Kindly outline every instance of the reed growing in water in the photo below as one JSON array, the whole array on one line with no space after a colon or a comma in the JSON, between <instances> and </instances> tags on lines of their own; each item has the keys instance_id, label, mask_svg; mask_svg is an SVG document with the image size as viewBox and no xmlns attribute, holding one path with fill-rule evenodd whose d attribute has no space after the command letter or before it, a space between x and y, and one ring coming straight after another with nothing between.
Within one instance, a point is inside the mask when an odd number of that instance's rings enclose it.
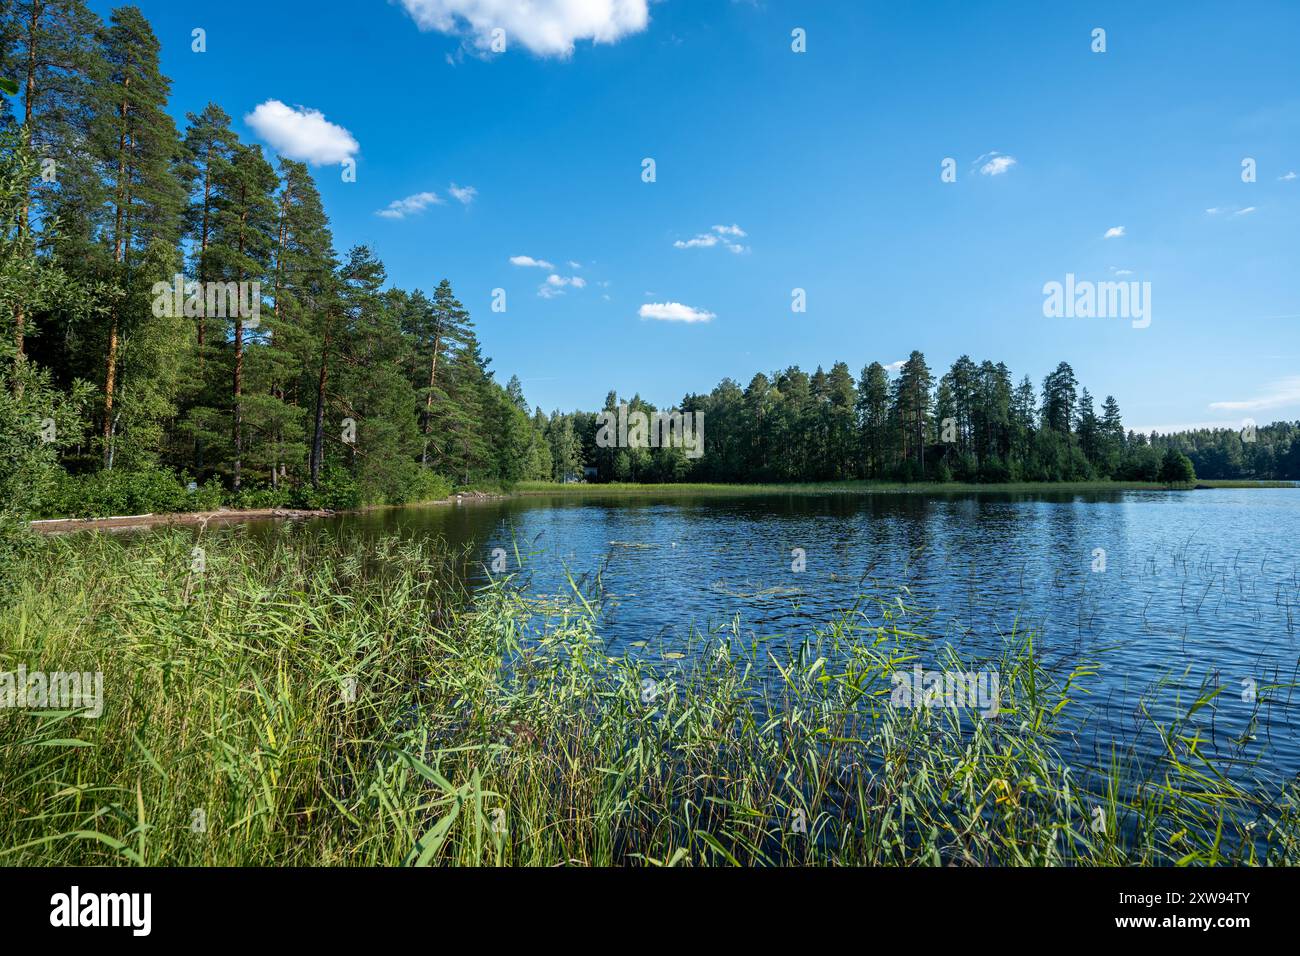
<instances>
[{"instance_id":1,"label":"reed growing in water","mask_svg":"<svg viewBox=\"0 0 1300 956\"><path fill-rule=\"evenodd\" d=\"M1120 865L1300 863L1300 798L1293 784L1267 790L1238 783L1205 740L1202 719L1216 692L1209 688L1156 728L1165 751L1152 760L1119 743L1103 768L1070 769L1061 748L1078 726L1094 661L1048 669L1029 634L1009 635L999 661L965 662L925 634L926 617L908 606L908 595L866 595L835 622L805 637L761 640L735 626L698 635L692 648L640 646L615 655L599 639L597 595L573 582L568 595L532 595L518 575L469 594L457 583L456 556L431 543L350 540L294 528L267 545L232 533L158 532L130 540L86 534L25 543L0 622L0 670L103 671L105 711L95 720L68 711L0 710L0 864L271 865L634 865L899 864ZM987 719L962 709L899 706L892 701L896 675L936 663L946 671L997 670L1000 714Z\"/></svg>"}]
</instances>

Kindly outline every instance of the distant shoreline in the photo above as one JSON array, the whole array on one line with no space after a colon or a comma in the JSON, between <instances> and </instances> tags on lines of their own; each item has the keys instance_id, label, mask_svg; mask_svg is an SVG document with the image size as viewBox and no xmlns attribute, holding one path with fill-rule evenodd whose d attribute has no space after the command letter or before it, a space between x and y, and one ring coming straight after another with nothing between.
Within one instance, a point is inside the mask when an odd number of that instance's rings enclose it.
<instances>
[{"instance_id":1,"label":"distant shoreline","mask_svg":"<svg viewBox=\"0 0 1300 956\"><path fill-rule=\"evenodd\" d=\"M676 495L756 495L779 494L807 495L830 494L882 494L1039 493L1056 492L1159 491L1170 490L1164 483L1106 481L990 483L925 482L909 483L870 481L752 484L699 483L669 483L653 484L619 483L597 484L524 481L514 486L513 493L518 496L562 495L575 496L615 496L649 494ZM1190 486L1171 490L1207 490L1230 488L1295 488L1300 486L1290 481L1201 480Z\"/></svg>"},{"instance_id":2,"label":"distant shoreline","mask_svg":"<svg viewBox=\"0 0 1300 956\"><path fill-rule=\"evenodd\" d=\"M156 513L128 516L48 518L30 522L31 529L50 535L89 530L131 531L163 526L221 525L262 520L302 520L352 514L390 508L414 508L522 497L560 496L573 497L698 496L826 495L1011 493L1016 494L1158 491L1171 490L1161 483L1096 481L1086 482L1035 482L994 484L917 482L911 484L863 481L772 484L683 483L638 484L628 483L589 484L529 481L517 483L510 491L462 490L443 499L399 505L374 505L340 511L283 508L225 509L216 511ZM1173 489L1187 491L1232 488L1298 488L1299 482L1275 481L1205 480L1187 488Z\"/></svg>"}]
</instances>

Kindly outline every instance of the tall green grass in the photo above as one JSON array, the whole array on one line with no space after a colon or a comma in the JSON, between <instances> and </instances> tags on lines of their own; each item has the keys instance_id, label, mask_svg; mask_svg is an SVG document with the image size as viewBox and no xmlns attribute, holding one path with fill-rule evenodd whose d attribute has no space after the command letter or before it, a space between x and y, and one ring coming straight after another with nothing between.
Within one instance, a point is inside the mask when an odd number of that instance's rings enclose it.
<instances>
[{"instance_id":1,"label":"tall green grass","mask_svg":"<svg viewBox=\"0 0 1300 956\"><path fill-rule=\"evenodd\" d=\"M1167 753L1141 765L1121 746L1102 769L1068 769L1059 746L1078 727L1094 661L1061 673L1045 669L1029 634L1011 635L998 662L963 662L930 637L905 596L871 597L830 626L794 641L762 641L733 627L700 636L690 650L646 644L616 655L600 641L594 594L535 595L507 578L470 597L455 581L454 556L420 543L347 541L298 528L269 546L228 533L159 532L130 541L88 534L34 542L23 551L12 599L0 619L0 669L103 670L106 702L98 720L65 713L0 710L0 864L226 865L1197 864L1300 862L1300 801L1294 787L1268 793L1242 788L1208 754L1194 712L1213 705L1212 689L1158 728ZM890 675L919 661L931 669L1000 671L1002 715L986 721L959 711L901 708L889 703ZM193 570L196 540L207 567Z\"/></svg>"}]
</instances>

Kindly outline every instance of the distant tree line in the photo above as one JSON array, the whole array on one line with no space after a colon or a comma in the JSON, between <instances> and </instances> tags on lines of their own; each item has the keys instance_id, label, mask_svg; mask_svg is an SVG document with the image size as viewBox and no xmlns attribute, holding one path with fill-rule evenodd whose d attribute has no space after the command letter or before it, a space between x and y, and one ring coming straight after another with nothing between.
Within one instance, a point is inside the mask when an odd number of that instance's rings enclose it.
<instances>
[{"instance_id":1,"label":"distant tree line","mask_svg":"<svg viewBox=\"0 0 1300 956\"><path fill-rule=\"evenodd\" d=\"M1199 429L1166 435L1152 435L1150 441L1153 447L1162 450L1172 447L1189 457L1199 477L1211 479L1284 480L1300 480L1300 421L1292 422L1279 422L1257 427Z\"/></svg>"},{"instance_id":2,"label":"distant tree line","mask_svg":"<svg viewBox=\"0 0 1300 956\"><path fill-rule=\"evenodd\" d=\"M599 448L595 412L554 413L549 420L535 419L549 440L556 477L595 468L595 481L778 482L864 480L999 482L1097 480L1186 482L1201 473L1198 457L1180 439L1126 433L1116 398L1107 395L1099 409L1088 388L1080 386L1070 364L1062 362L1036 387L1026 375L1016 384L1006 364L961 357L937 380L921 352L915 352L892 373L877 361L866 366L855 380L846 362L809 374L796 367L754 376L745 388L726 378L708 394L687 394L678 409L704 413L704 456L692 462L680 448ZM1244 460L1257 461L1261 469L1243 477L1300 477L1300 451L1294 426L1276 425L1260 429ZM622 404L649 414L660 410L637 395L624 399L610 391L603 408L611 411ZM1256 450L1263 442L1280 449L1266 469Z\"/></svg>"}]
</instances>

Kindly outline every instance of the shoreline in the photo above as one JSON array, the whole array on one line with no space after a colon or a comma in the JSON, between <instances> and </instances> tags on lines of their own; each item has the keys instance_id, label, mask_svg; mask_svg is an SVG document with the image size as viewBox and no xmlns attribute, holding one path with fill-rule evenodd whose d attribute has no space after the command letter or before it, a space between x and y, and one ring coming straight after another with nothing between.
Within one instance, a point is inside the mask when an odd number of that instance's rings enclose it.
<instances>
[{"instance_id":1,"label":"shoreline","mask_svg":"<svg viewBox=\"0 0 1300 956\"><path fill-rule=\"evenodd\" d=\"M531 497L550 495L572 496L696 495L709 496L925 494L930 495L963 494L1025 494L1118 492L1137 491L1187 491L1238 488L1300 488L1296 482L1273 480L1205 479L1183 488L1173 488L1158 482L1091 481L990 483L926 482L850 481L836 482L731 484L727 483L664 483L654 484L618 483L595 484L524 481L515 486L512 496Z\"/></svg>"},{"instance_id":2,"label":"shoreline","mask_svg":"<svg viewBox=\"0 0 1300 956\"><path fill-rule=\"evenodd\" d=\"M155 513L127 516L37 519L29 522L31 530L45 534L62 534L91 530L114 531L130 531L169 526L206 526L210 524L221 525L263 520L305 520L371 512L385 509L450 505L468 500L475 501L498 499L509 496L475 492L461 492L444 499L395 505L368 505L353 509L301 509L282 507L247 509L232 509L226 508L210 511Z\"/></svg>"},{"instance_id":3,"label":"shoreline","mask_svg":"<svg viewBox=\"0 0 1300 956\"><path fill-rule=\"evenodd\" d=\"M519 482L512 491L503 493L470 489L442 499L394 505L371 505L345 510L284 508L220 509L213 511L160 513L92 518L52 518L29 521L30 529L45 534L63 534L89 530L132 531L167 526L204 526L266 520L307 520L399 508L429 507L514 498L553 496L569 497L698 496L732 497L773 495L970 494L1030 494L1184 490L1189 491L1229 488L1296 488L1297 483L1280 481L1205 480L1185 489L1171 489L1160 483L1130 482L1039 482L990 484L917 482L912 484L854 481L850 482L736 485L723 483L640 484L618 483L594 484L565 484L549 482Z\"/></svg>"}]
</instances>

